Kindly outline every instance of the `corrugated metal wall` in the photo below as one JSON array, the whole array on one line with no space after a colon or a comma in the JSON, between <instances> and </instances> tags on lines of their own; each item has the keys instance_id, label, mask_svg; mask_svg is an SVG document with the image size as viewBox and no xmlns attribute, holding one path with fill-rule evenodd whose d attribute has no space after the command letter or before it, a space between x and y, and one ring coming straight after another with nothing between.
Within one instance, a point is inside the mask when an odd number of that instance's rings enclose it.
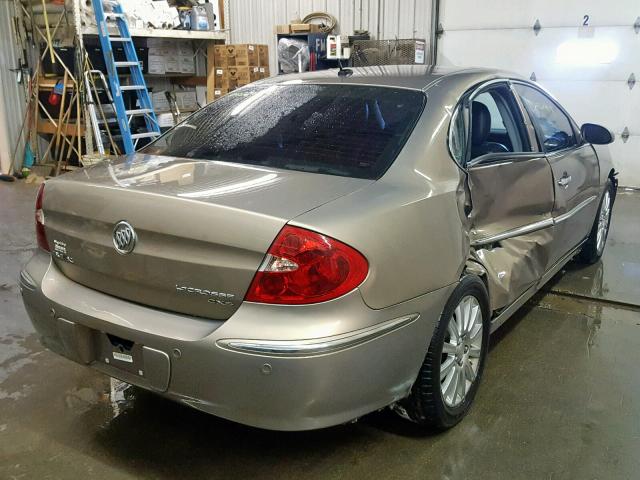
<instances>
[{"instance_id":1,"label":"corrugated metal wall","mask_svg":"<svg viewBox=\"0 0 640 480\"><path fill-rule=\"evenodd\" d=\"M15 144L21 126L25 105L24 88L16 83L16 74L10 70L18 67L20 55L14 34L13 19L13 2L7 1L0 1L0 92L3 92L0 96L0 163L2 172L7 173L10 163L10 156Z\"/></svg>"},{"instance_id":2,"label":"corrugated metal wall","mask_svg":"<svg viewBox=\"0 0 640 480\"><path fill-rule=\"evenodd\" d=\"M337 33L349 35L356 29L367 29L374 39L413 38L429 39L431 0L228 0L230 13L231 43L257 43L270 45L270 68L273 75L275 71L275 35L273 29L275 25L288 23L295 18L302 18L312 12L323 11L334 15L338 21Z\"/></svg>"}]
</instances>

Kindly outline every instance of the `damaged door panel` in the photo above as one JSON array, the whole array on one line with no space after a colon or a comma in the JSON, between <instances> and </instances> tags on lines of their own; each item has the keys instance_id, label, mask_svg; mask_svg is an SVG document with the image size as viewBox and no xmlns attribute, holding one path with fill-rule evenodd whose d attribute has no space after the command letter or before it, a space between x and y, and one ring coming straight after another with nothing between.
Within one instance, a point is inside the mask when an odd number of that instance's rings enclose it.
<instances>
[{"instance_id":1,"label":"damaged door panel","mask_svg":"<svg viewBox=\"0 0 640 480\"><path fill-rule=\"evenodd\" d=\"M553 238L553 224L552 211L554 203L554 195L552 171L545 157L539 153L527 154L518 154L489 163L481 163L468 169L467 180L472 207L468 216L470 223L471 254L486 270L492 310L497 310L511 303L542 276L550 264L550 250Z\"/></svg>"}]
</instances>

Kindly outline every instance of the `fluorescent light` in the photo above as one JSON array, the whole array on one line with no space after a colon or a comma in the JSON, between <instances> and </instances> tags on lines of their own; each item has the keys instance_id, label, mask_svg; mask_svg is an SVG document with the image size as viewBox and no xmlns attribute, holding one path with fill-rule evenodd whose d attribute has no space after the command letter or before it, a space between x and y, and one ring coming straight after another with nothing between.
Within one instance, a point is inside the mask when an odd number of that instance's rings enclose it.
<instances>
[{"instance_id":1,"label":"fluorescent light","mask_svg":"<svg viewBox=\"0 0 640 480\"><path fill-rule=\"evenodd\" d=\"M617 58L619 51L618 45L609 39L581 38L567 41L558 46L556 53L556 63L568 65L586 66L611 63Z\"/></svg>"}]
</instances>

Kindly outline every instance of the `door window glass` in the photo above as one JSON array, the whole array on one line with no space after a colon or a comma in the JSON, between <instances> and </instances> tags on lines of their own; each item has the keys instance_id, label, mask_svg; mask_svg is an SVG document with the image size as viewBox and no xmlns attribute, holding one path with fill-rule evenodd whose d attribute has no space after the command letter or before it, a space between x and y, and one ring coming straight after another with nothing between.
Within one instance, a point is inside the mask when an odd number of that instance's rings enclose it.
<instances>
[{"instance_id":1,"label":"door window glass","mask_svg":"<svg viewBox=\"0 0 640 480\"><path fill-rule=\"evenodd\" d=\"M507 85L500 85L486 90L475 97L471 105L471 151L470 160L491 153L528 152L528 145L525 127L514 99Z\"/></svg>"},{"instance_id":2,"label":"door window glass","mask_svg":"<svg viewBox=\"0 0 640 480\"><path fill-rule=\"evenodd\" d=\"M516 84L515 89L520 96L527 110L537 125L542 136L541 140L546 152L552 152L575 146L577 143L573 128L570 121L560 108L545 95L537 89L520 84Z\"/></svg>"}]
</instances>

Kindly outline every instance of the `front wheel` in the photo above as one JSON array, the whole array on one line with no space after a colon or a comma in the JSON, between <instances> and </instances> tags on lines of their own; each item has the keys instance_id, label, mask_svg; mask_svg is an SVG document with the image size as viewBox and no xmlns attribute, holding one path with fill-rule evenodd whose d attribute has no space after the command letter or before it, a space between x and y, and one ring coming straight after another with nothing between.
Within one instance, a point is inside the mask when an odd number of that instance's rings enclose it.
<instances>
[{"instance_id":1,"label":"front wheel","mask_svg":"<svg viewBox=\"0 0 640 480\"><path fill-rule=\"evenodd\" d=\"M404 416L422 426L443 430L454 426L465 416L471 406L480 382L488 349L490 328L490 317L487 291L483 282L477 276L466 276L461 281L446 304L433 336L425 359L409 396L400 403L397 410Z\"/></svg>"},{"instance_id":2,"label":"front wheel","mask_svg":"<svg viewBox=\"0 0 640 480\"><path fill-rule=\"evenodd\" d=\"M613 185L608 181L601 199L599 208L595 220L588 238L583 246L578 258L582 262L588 264L593 264L602 256L608 236L611 218L611 213L613 202L613 193L614 195Z\"/></svg>"}]
</instances>

